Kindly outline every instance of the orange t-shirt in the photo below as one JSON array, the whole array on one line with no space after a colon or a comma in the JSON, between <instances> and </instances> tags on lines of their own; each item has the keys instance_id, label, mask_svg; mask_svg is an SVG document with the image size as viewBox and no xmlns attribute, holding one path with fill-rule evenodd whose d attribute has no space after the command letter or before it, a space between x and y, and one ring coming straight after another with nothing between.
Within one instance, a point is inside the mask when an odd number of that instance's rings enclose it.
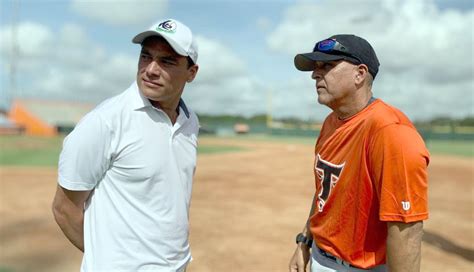
<instances>
[{"instance_id":1,"label":"orange t-shirt","mask_svg":"<svg viewBox=\"0 0 474 272\"><path fill-rule=\"evenodd\" d=\"M314 212L310 219L310 229L317 245L322 249L360 268L368 268L385 263L386 255L387 221L412 222L428 219L427 178L427 166L429 162L429 154L422 139L409 119L397 109L377 99L360 112L348 119L342 121L332 112L325 120L315 148L315 170L316 198Z\"/></svg>"}]
</instances>

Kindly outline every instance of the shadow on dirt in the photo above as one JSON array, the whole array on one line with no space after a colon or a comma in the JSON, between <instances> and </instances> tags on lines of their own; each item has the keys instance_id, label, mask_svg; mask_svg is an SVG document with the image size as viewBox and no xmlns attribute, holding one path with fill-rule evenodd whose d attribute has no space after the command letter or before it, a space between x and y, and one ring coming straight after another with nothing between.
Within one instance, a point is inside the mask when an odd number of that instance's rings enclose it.
<instances>
[{"instance_id":1,"label":"shadow on dirt","mask_svg":"<svg viewBox=\"0 0 474 272\"><path fill-rule=\"evenodd\" d=\"M445 238L435 233L431 232L425 230L423 238L423 241L440 249L446 252L450 253L455 254L471 262L474 262L474 250L460 246Z\"/></svg>"}]
</instances>

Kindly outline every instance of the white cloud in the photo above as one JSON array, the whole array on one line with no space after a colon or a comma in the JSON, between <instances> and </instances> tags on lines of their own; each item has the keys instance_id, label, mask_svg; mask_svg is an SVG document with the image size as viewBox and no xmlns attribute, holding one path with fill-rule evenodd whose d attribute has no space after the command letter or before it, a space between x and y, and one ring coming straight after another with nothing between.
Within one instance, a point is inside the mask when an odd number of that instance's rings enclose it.
<instances>
[{"instance_id":1,"label":"white cloud","mask_svg":"<svg viewBox=\"0 0 474 272\"><path fill-rule=\"evenodd\" d=\"M258 113L262 113L266 109L260 105L265 103L265 95L263 86L247 72L246 64L234 53L220 42L200 36L198 36L197 41L199 48L199 54L198 63L200 67L195 81L187 85L185 92L183 97L192 108L198 113L213 114L240 114L248 116Z\"/></svg>"},{"instance_id":2,"label":"white cloud","mask_svg":"<svg viewBox=\"0 0 474 272\"><path fill-rule=\"evenodd\" d=\"M80 25L66 24L55 32L40 24L28 23L22 23L18 25L19 43L28 45L29 37L38 37L36 42L42 46L22 50L17 64L20 72L17 76L17 80L20 90L14 96L28 96L68 100L97 102L119 93L129 86L134 80L136 75L138 56L130 56L122 53L110 52L103 46L94 42ZM218 41L199 36L197 40L200 50L198 62L200 68L196 80L187 86L184 97L188 103L196 112L211 114L242 114L248 116L265 110L265 96L264 89L259 82L248 73L246 65L233 51ZM2 65L7 66L4 60L7 55L10 42L6 42L0 48ZM10 34L11 26L0 28L2 35Z\"/></svg>"},{"instance_id":3,"label":"white cloud","mask_svg":"<svg viewBox=\"0 0 474 272\"><path fill-rule=\"evenodd\" d=\"M16 36L17 44L16 54L14 53L12 42L14 38L11 30L12 26L5 26L0 29L0 38L2 41L0 44L0 53L4 56L9 58L13 55L21 55L27 58L34 58L41 57L48 54L47 53L52 46L53 34L49 29L44 26L36 24L32 22L26 21L17 26Z\"/></svg>"},{"instance_id":4,"label":"white cloud","mask_svg":"<svg viewBox=\"0 0 474 272\"><path fill-rule=\"evenodd\" d=\"M283 20L267 38L267 44L273 50L293 55L302 52L310 52L316 41L341 33L353 33L369 40L377 52L381 65L379 74L374 86L374 94L389 102L397 105L413 119L426 119L436 115L445 114L458 117L473 114L473 89L474 85L473 68L473 32L474 14L473 10L463 12L450 10L440 11L432 1L387 0L383 1L370 0L353 2L345 0L331 0L333 1L301 2L288 9Z\"/></svg>"},{"instance_id":5,"label":"white cloud","mask_svg":"<svg viewBox=\"0 0 474 272\"><path fill-rule=\"evenodd\" d=\"M112 25L136 25L145 24L155 20L166 13L168 5L168 0L156 0L152 1L148 0L96 0L92 1L88 0L73 0L71 6L73 10L79 14L98 21L101 22Z\"/></svg>"},{"instance_id":6,"label":"white cloud","mask_svg":"<svg viewBox=\"0 0 474 272\"><path fill-rule=\"evenodd\" d=\"M17 43L19 48L16 60L17 72L16 76L17 88L12 96L23 96L98 102L107 97L118 93L128 86L134 78L137 63L135 58L121 54L106 54L106 49L92 41L84 30L80 26L72 24L65 24L59 30L55 32L43 25L31 22L24 22L17 25ZM11 36L11 26L0 27L0 34L3 41L0 46L0 53L2 66L7 67L10 61L12 41Z\"/></svg>"},{"instance_id":7,"label":"white cloud","mask_svg":"<svg viewBox=\"0 0 474 272\"><path fill-rule=\"evenodd\" d=\"M228 48L217 41L211 40L201 36L197 36L196 41L199 47L198 65L200 65L199 76L196 81L202 84L211 83L224 80L229 77L239 77L245 74L245 66L242 60L237 56Z\"/></svg>"},{"instance_id":8,"label":"white cloud","mask_svg":"<svg viewBox=\"0 0 474 272\"><path fill-rule=\"evenodd\" d=\"M46 97L50 98L92 102L96 103L104 99L120 93L133 82L136 71L136 59L125 55L114 55L109 59L102 59L99 63L91 62L89 67L78 67L64 66L65 64L57 63L53 66L43 69L41 76L35 82L31 89L24 93L25 95Z\"/></svg>"},{"instance_id":9,"label":"white cloud","mask_svg":"<svg viewBox=\"0 0 474 272\"><path fill-rule=\"evenodd\" d=\"M137 61L136 58L127 55L119 54L112 54L109 58L103 57L95 59L90 59L89 65L85 66L82 62L76 65L66 62L61 63L59 59L51 66L42 70L41 75L36 81L33 86L24 93L24 95L33 96L39 96L51 98L92 102L96 103L102 100L120 93L132 83L135 78ZM87 54L82 56L87 59Z\"/></svg>"},{"instance_id":10,"label":"white cloud","mask_svg":"<svg viewBox=\"0 0 474 272\"><path fill-rule=\"evenodd\" d=\"M305 119L323 119L329 110L318 104L314 86L309 73L297 72L290 62L296 53L310 51L317 40L325 38L335 33L355 33L370 40L377 52L382 66L374 85L375 95L400 108L412 119L427 118L444 114L460 117L473 113L473 42L472 33L474 12L441 11L430 1L378 1L372 0L360 1L354 6L353 1L333 0L317 2L301 2L289 7L280 23L256 17L255 22L268 36L268 48L277 52L278 58L265 55L265 50L254 49L248 40L241 39L250 49L237 54L234 50L245 45L228 44L218 39L201 36L197 37L200 52L198 62L200 68L196 80L187 86L184 95L185 100L197 113L218 114L242 114L247 116L267 112L271 89L271 109L275 117L295 116ZM136 78L137 56L124 54L97 43L83 24L60 24L58 29L29 21L19 23L17 29L20 52L17 65L17 81L21 91L15 95L36 96L97 102L122 91ZM11 26L1 25L0 30L0 63L3 89L8 85L8 67L11 55ZM118 6L131 2L119 1ZM87 3L106 3L92 1Z\"/></svg>"}]
</instances>

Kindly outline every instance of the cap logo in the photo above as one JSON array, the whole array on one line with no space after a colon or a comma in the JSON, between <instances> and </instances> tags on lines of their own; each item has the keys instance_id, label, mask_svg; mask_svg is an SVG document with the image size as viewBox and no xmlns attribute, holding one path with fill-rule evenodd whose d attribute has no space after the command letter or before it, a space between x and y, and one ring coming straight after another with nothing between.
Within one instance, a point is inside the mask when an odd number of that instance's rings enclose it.
<instances>
[{"instance_id":1,"label":"cap logo","mask_svg":"<svg viewBox=\"0 0 474 272\"><path fill-rule=\"evenodd\" d=\"M176 30L177 25L176 24L173 20L166 20L158 25L156 29L158 31L162 31L170 33L174 33Z\"/></svg>"}]
</instances>

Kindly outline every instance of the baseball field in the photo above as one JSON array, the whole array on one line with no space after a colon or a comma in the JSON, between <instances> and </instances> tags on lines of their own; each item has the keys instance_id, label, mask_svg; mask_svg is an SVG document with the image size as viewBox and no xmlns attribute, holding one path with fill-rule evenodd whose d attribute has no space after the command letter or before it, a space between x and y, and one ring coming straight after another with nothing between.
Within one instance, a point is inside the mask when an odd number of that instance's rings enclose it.
<instances>
[{"instance_id":1,"label":"baseball field","mask_svg":"<svg viewBox=\"0 0 474 272\"><path fill-rule=\"evenodd\" d=\"M314 138L283 138L258 136L215 137L207 136L200 137L200 146L191 207L191 245L194 259L187 272L230 271L242 272L255 271L287 271L287 264L295 248L294 236L302 229L314 191L312 166ZM68 242L54 222L50 207L56 186L57 172L56 165L62 138L2 137L0 139L0 272L46 271L50 272L79 271L81 253ZM474 142L427 142L433 157L429 169L429 191L430 219L425 222L425 232L422 250L422 271L474 271L474 155Z\"/></svg>"}]
</instances>

